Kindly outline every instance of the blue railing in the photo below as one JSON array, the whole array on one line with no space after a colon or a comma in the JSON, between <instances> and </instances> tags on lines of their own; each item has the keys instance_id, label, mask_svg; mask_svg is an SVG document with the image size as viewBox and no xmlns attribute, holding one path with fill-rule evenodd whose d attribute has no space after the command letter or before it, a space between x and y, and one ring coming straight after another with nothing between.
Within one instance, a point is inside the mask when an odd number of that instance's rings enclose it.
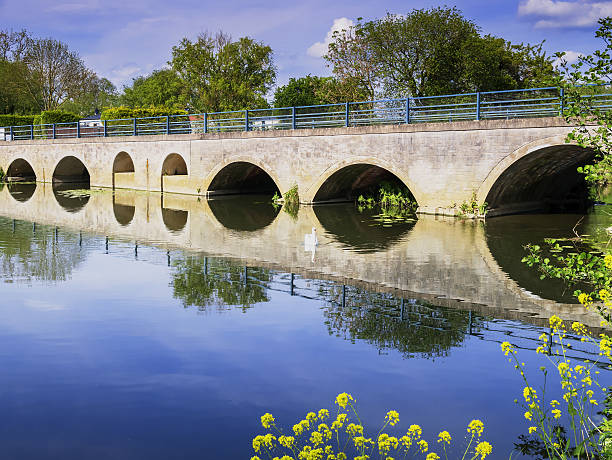
<instances>
[{"instance_id":1,"label":"blue railing","mask_svg":"<svg viewBox=\"0 0 612 460\"><path fill-rule=\"evenodd\" d=\"M454 121L550 117L562 115L564 107L563 91L556 87L539 88L395 99L383 99L371 101L281 108L253 109L249 110L138 118L106 120L100 121L0 127L0 139L7 140L50 139L150 135L218 133L222 132L325 128ZM612 88L602 87L585 87L584 97L588 97L592 105L602 110L609 110L612 106Z\"/></svg>"}]
</instances>

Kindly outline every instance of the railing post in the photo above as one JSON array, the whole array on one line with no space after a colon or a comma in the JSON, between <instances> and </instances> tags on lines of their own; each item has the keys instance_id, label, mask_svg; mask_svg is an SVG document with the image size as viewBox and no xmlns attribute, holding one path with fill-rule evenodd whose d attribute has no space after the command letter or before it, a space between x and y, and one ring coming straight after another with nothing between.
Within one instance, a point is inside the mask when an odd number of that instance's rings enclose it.
<instances>
[{"instance_id":1,"label":"railing post","mask_svg":"<svg viewBox=\"0 0 612 460\"><path fill-rule=\"evenodd\" d=\"M77 138L80 138L81 137L80 128L80 122L77 121L76 123L77 127Z\"/></svg>"},{"instance_id":2,"label":"railing post","mask_svg":"<svg viewBox=\"0 0 612 460\"><path fill-rule=\"evenodd\" d=\"M53 123L53 139L56 139L56 125L57 124Z\"/></svg>"},{"instance_id":3,"label":"railing post","mask_svg":"<svg viewBox=\"0 0 612 460\"><path fill-rule=\"evenodd\" d=\"M559 115L562 116L563 116L564 108L564 89L562 86L560 89L560 94L559 111Z\"/></svg>"},{"instance_id":4,"label":"railing post","mask_svg":"<svg viewBox=\"0 0 612 460\"><path fill-rule=\"evenodd\" d=\"M480 92L477 92L476 95L476 120L480 120L481 115L480 112Z\"/></svg>"},{"instance_id":5,"label":"railing post","mask_svg":"<svg viewBox=\"0 0 612 460\"><path fill-rule=\"evenodd\" d=\"M103 133L104 137L107 137L108 135L107 124L107 120L104 120L103 123Z\"/></svg>"},{"instance_id":6,"label":"railing post","mask_svg":"<svg viewBox=\"0 0 612 460\"><path fill-rule=\"evenodd\" d=\"M345 107L345 127L349 127L350 122L349 117L350 116L349 109L349 102L346 102Z\"/></svg>"},{"instance_id":7,"label":"railing post","mask_svg":"<svg viewBox=\"0 0 612 460\"><path fill-rule=\"evenodd\" d=\"M248 110L249 109L245 110L245 131L249 131L249 112Z\"/></svg>"},{"instance_id":8,"label":"railing post","mask_svg":"<svg viewBox=\"0 0 612 460\"><path fill-rule=\"evenodd\" d=\"M204 134L208 133L208 120L207 113L204 113L203 116Z\"/></svg>"},{"instance_id":9,"label":"railing post","mask_svg":"<svg viewBox=\"0 0 612 460\"><path fill-rule=\"evenodd\" d=\"M30 138L31 140L34 139L33 132L33 125L30 125Z\"/></svg>"},{"instance_id":10,"label":"railing post","mask_svg":"<svg viewBox=\"0 0 612 460\"><path fill-rule=\"evenodd\" d=\"M405 123L408 124L410 123L410 101L409 97L406 98L405 107Z\"/></svg>"},{"instance_id":11,"label":"railing post","mask_svg":"<svg viewBox=\"0 0 612 460\"><path fill-rule=\"evenodd\" d=\"M136 136L138 135L137 130L137 120L135 117L133 120L133 135Z\"/></svg>"},{"instance_id":12,"label":"railing post","mask_svg":"<svg viewBox=\"0 0 612 460\"><path fill-rule=\"evenodd\" d=\"M294 107L292 107L292 128L294 131L297 127L296 118L296 108Z\"/></svg>"},{"instance_id":13,"label":"railing post","mask_svg":"<svg viewBox=\"0 0 612 460\"><path fill-rule=\"evenodd\" d=\"M9 128L9 140L13 141L13 127L12 124Z\"/></svg>"},{"instance_id":14,"label":"railing post","mask_svg":"<svg viewBox=\"0 0 612 460\"><path fill-rule=\"evenodd\" d=\"M170 115L166 116L166 134L169 135L170 133Z\"/></svg>"}]
</instances>

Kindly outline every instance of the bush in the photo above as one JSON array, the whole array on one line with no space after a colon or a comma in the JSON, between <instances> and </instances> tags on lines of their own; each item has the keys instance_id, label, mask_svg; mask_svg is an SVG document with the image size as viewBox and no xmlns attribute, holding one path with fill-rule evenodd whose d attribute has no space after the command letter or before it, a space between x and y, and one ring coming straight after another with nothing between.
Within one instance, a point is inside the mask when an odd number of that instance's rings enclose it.
<instances>
[{"instance_id":1,"label":"bush","mask_svg":"<svg viewBox=\"0 0 612 460\"><path fill-rule=\"evenodd\" d=\"M64 111L56 110L51 111L43 111L39 116L38 114L35 118L39 121L35 121L34 124L43 124L66 123L74 123L80 121L80 116L74 113Z\"/></svg>"},{"instance_id":2,"label":"bush","mask_svg":"<svg viewBox=\"0 0 612 460\"><path fill-rule=\"evenodd\" d=\"M101 114L101 120L113 120L131 118L163 117L171 115L185 115L188 113L184 110L175 108L171 108L163 106L139 107L132 108L124 106L114 107L103 110Z\"/></svg>"},{"instance_id":3,"label":"bush","mask_svg":"<svg viewBox=\"0 0 612 460\"><path fill-rule=\"evenodd\" d=\"M0 126L6 127L7 126L22 126L33 125L35 116L33 115L22 115L4 114L0 116Z\"/></svg>"}]
</instances>

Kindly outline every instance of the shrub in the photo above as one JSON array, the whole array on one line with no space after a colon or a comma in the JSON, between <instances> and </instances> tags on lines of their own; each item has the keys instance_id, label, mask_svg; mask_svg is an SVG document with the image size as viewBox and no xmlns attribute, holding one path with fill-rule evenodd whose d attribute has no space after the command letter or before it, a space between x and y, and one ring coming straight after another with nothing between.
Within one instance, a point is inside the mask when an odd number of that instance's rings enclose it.
<instances>
[{"instance_id":1,"label":"shrub","mask_svg":"<svg viewBox=\"0 0 612 460\"><path fill-rule=\"evenodd\" d=\"M22 115L4 114L0 116L0 126L6 127L7 126L22 126L33 125L35 116L33 115Z\"/></svg>"}]
</instances>

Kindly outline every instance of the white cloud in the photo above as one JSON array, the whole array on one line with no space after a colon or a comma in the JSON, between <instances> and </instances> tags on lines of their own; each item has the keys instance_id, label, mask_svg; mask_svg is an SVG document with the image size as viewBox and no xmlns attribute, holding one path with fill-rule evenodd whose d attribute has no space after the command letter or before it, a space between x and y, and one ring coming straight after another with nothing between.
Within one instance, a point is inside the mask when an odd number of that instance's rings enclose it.
<instances>
[{"instance_id":1,"label":"white cloud","mask_svg":"<svg viewBox=\"0 0 612 460\"><path fill-rule=\"evenodd\" d=\"M354 26L354 22L346 17L334 19L333 23L330 29L327 33L325 38L323 42L317 42L308 48L307 53L310 56L319 58L325 55L328 51L328 47L332 40L334 32L338 32L349 29L350 27Z\"/></svg>"},{"instance_id":2,"label":"white cloud","mask_svg":"<svg viewBox=\"0 0 612 460\"><path fill-rule=\"evenodd\" d=\"M530 16L538 19L535 24L536 28L584 27L594 26L599 18L607 16L612 16L612 1L603 1L595 2L587 0L568 1L556 0L527 0L520 3L518 9L519 16Z\"/></svg>"},{"instance_id":3,"label":"white cloud","mask_svg":"<svg viewBox=\"0 0 612 460\"><path fill-rule=\"evenodd\" d=\"M573 64L573 63L577 62L578 58L584 55L582 53L575 51L569 50L565 50L567 51L564 51L565 54L563 59L569 64ZM561 59L557 58L553 63L553 67L557 67L561 64Z\"/></svg>"}]
</instances>

